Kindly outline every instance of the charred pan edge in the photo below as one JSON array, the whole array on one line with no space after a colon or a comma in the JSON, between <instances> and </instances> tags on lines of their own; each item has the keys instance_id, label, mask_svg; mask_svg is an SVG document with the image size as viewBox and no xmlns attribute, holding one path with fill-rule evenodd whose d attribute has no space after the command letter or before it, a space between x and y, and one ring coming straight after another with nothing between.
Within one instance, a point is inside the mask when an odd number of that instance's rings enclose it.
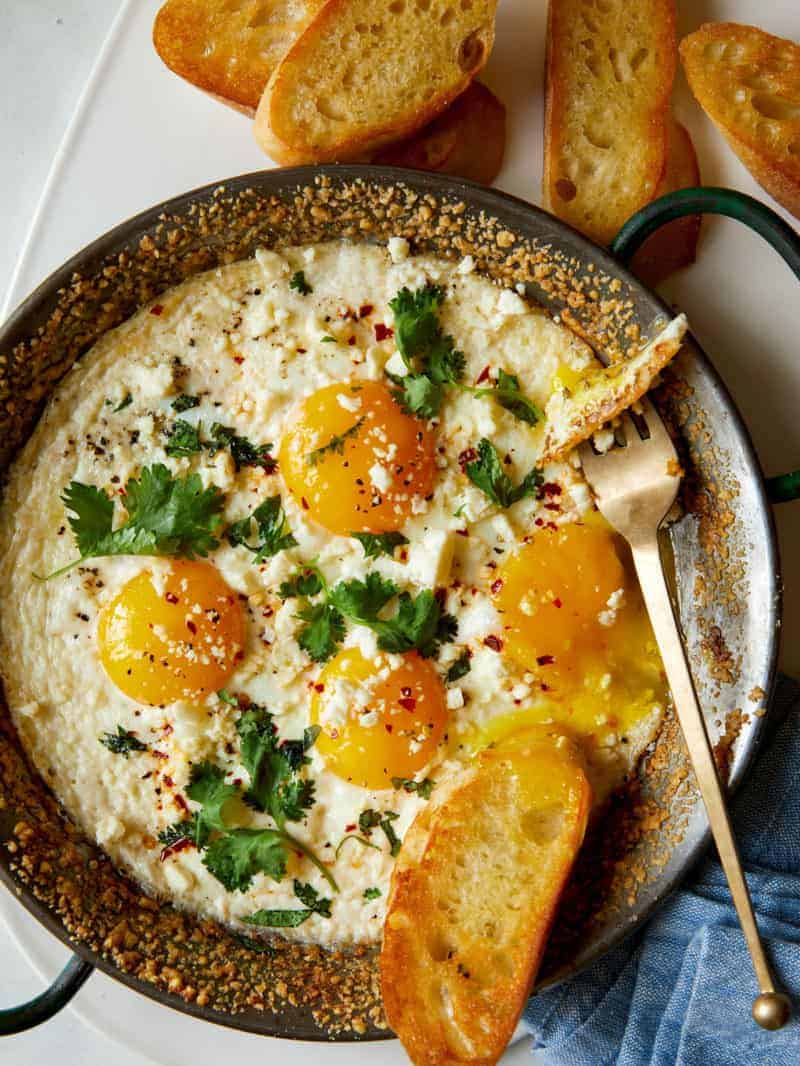
<instances>
[{"instance_id":1,"label":"charred pan edge","mask_svg":"<svg viewBox=\"0 0 800 1066\"><path fill-rule=\"evenodd\" d=\"M588 340L607 363L635 354L663 323L668 310L603 252L551 217L518 200L465 182L386 167L344 166L262 172L201 189L137 216L89 246L35 291L0 332L0 467L5 468L29 434L47 397L68 368L102 335L160 293L192 275L252 254L255 249L338 238L384 242L391 236L406 236L415 249L453 258L472 254L480 271L505 286L523 284L529 296ZM382 1016L375 949L336 952L279 941L260 951L225 928L148 897L115 869L101 850L81 836L27 762L4 707L0 717L0 876L47 928L109 974L161 1002L215 1022L262 1033L306 1039L371 1039L389 1036ZM683 517L672 529L677 544L682 616L701 650L693 665L705 698L718 714L720 753L738 781L756 746L774 668L779 601L774 536L751 446L726 393L698 350L689 344L667 375L660 406L674 429L687 477ZM607 819L591 828L541 974L544 983L573 973L628 934L664 898L695 860L706 840L705 825L675 722L669 718L637 777L610 801ZM764 593L762 659L747 663L748 647L754 647L748 594Z\"/></svg>"}]
</instances>

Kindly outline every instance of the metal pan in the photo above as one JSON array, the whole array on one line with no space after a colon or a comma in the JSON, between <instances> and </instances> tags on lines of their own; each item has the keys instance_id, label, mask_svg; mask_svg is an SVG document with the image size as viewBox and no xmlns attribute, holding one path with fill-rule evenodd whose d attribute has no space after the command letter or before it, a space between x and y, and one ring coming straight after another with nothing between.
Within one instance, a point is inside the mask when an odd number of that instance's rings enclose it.
<instances>
[{"instance_id":1,"label":"metal pan","mask_svg":"<svg viewBox=\"0 0 800 1066\"><path fill-rule=\"evenodd\" d=\"M0 470L9 465L62 374L104 333L183 278L269 247L327 239L384 242L396 234L410 238L415 248L451 258L472 254L481 272L507 286L522 283L529 296L583 335L604 359L622 358L629 347L654 333L670 311L613 257L553 217L517 199L461 180L386 167L340 166L261 171L179 196L123 223L69 260L24 301L0 331ZM76 953L50 990L27 1005L0 1012L0 1032L16 1032L47 1019L71 998L95 967L164 1004L216 1023L275 1036L321 1040L363 1040L390 1037L382 1017L375 949L331 952L285 944L265 953L223 928L148 898L71 824L25 758L5 708L0 709L0 878L34 916ZM655 397L674 432L686 473L682 515L671 527L665 545L674 560L675 594L709 728L732 788L740 782L758 746L774 676L780 616L780 579L774 529L762 475L743 423L721 381L691 337ZM708 842L707 824L675 722L668 718L655 747L589 837L559 917L539 980L550 983L573 974L637 928L684 877ZM695 199L664 198L626 226L615 249L627 260L647 233L680 211L721 210L721 191L695 190ZM754 212L780 251L800 265L800 245L792 231L762 205L722 190L731 213ZM794 493L792 477L777 486L787 499Z\"/></svg>"}]
</instances>

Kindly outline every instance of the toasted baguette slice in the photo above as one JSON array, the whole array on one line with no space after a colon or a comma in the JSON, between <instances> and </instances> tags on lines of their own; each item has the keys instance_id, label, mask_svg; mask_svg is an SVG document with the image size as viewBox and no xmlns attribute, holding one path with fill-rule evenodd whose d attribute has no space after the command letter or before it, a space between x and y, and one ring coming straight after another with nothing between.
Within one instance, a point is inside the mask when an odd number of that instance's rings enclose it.
<instances>
[{"instance_id":1,"label":"toasted baguette slice","mask_svg":"<svg viewBox=\"0 0 800 1066\"><path fill-rule=\"evenodd\" d=\"M408 137L441 113L467 86L485 64L494 42L494 19L497 0L328 0L296 41L273 74L261 100L255 122L256 140L279 163L320 162L360 158L387 143Z\"/></svg>"},{"instance_id":2,"label":"toasted baguette slice","mask_svg":"<svg viewBox=\"0 0 800 1066\"><path fill-rule=\"evenodd\" d=\"M696 215L677 219L664 226L646 240L632 260L631 269L644 283L654 287L674 272L694 262L701 225L702 216ZM686 128L671 117L669 124L669 149L666 173L656 192L656 198L678 189L698 186L701 181L699 166L693 142Z\"/></svg>"},{"instance_id":3,"label":"toasted baguette slice","mask_svg":"<svg viewBox=\"0 0 800 1066\"><path fill-rule=\"evenodd\" d=\"M592 795L577 753L565 738L546 737L540 729L483 752L420 813L406 835L392 879L380 959L383 1002L388 1021L416 1065L495 1064L512 1035L535 978L560 896L582 842Z\"/></svg>"},{"instance_id":4,"label":"toasted baguette slice","mask_svg":"<svg viewBox=\"0 0 800 1066\"><path fill-rule=\"evenodd\" d=\"M561 460L579 444L587 439L643 396L650 388L655 377L678 353L688 325L686 316L682 314L673 320L636 355L607 367L598 366L589 370L570 390L562 389L554 392L546 406L544 439L537 465Z\"/></svg>"},{"instance_id":5,"label":"toasted baguette slice","mask_svg":"<svg viewBox=\"0 0 800 1066\"><path fill-rule=\"evenodd\" d=\"M374 159L376 163L442 172L455 175L488 185L492 183L501 169L505 146L506 111L503 105L487 87L476 81L435 120L410 139L381 150Z\"/></svg>"},{"instance_id":6,"label":"toasted baguette slice","mask_svg":"<svg viewBox=\"0 0 800 1066\"><path fill-rule=\"evenodd\" d=\"M761 185L780 203L796 216L800 218L800 45L771 35L753 27L728 23L708 23L681 41L680 53L689 84L698 101L724 135L732 149Z\"/></svg>"},{"instance_id":7,"label":"toasted baguette slice","mask_svg":"<svg viewBox=\"0 0 800 1066\"><path fill-rule=\"evenodd\" d=\"M601 244L607 244L630 215L652 199L665 173L668 147L668 105L675 72L676 49L674 0L609 0L601 5L589 0L550 0L547 43L544 171L543 196L548 209Z\"/></svg>"},{"instance_id":8,"label":"toasted baguette slice","mask_svg":"<svg viewBox=\"0 0 800 1066\"><path fill-rule=\"evenodd\" d=\"M240 111L253 116L270 76L305 24L325 0L167 0L157 14L153 29L153 42L160 57L170 69L193 84Z\"/></svg>"}]
</instances>

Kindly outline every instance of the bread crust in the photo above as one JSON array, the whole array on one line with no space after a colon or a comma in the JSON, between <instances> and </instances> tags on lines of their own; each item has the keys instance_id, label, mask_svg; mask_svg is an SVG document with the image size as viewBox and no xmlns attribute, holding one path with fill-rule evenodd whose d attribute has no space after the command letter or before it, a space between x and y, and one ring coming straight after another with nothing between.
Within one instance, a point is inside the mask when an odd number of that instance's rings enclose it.
<instances>
[{"instance_id":1,"label":"bread crust","mask_svg":"<svg viewBox=\"0 0 800 1066\"><path fill-rule=\"evenodd\" d=\"M800 45L769 34L755 27L731 23L707 23L684 39L680 46L680 55L692 92L742 162L766 191L795 216L800 217Z\"/></svg>"},{"instance_id":2,"label":"bread crust","mask_svg":"<svg viewBox=\"0 0 800 1066\"><path fill-rule=\"evenodd\" d=\"M543 202L548 209L596 241L607 245L628 217L652 199L665 174L667 161L669 100L677 62L674 0L615 0L603 11L584 0L550 0L546 47ZM628 17L626 38L615 36L616 24ZM595 98L603 104L603 120L596 118ZM630 140L631 130L636 138L634 154Z\"/></svg>"},{"instance_id":3,"label":"bread crust","mask_svg":"<svg viewBox=\"0 0 800 1066\"><path fill-rule=\"evenodd\" d=\"M483 751L466 770L447 783L419 815L407 833L392 878L381 956L382 992L387 1018L416 1066L443 1066L457 1063L484 1066L497 1062L513 1033L532 986L562 892L583 839L592 795L578 756L569 746L559 749L552 737ZM477 853L497 856L497 863L471 868L470 861Z\"/></svg>"},{"instance_id":4,"label":"bread crust","mask_svg":"<svg viewBox=\"0 0 800 1066\"><path fill-rule=\"evenodd\" d=\"M330 38L338 26L355 11L363 11L368 19L372 8L363 0L328 0L308 23L271 76L258 106L254 127L256 140L266 153L283 165L357 160L365 158L385 145L411 136L430 122L449 106L469 85L486 63L494 42L494 16L497 0L475 0L475 7L483 9L485 15L474 35L479 45L475 52L475 62L460 70L457 76L432 90L425 104L410 111L399 110L389 119L368 123L345 122L341 133L313 141L292 121L291 112L297 101L297 87L316 63L327 64ZM363 55L363 63L375 63L375 56Z\"/></svg>"}]
</instances>

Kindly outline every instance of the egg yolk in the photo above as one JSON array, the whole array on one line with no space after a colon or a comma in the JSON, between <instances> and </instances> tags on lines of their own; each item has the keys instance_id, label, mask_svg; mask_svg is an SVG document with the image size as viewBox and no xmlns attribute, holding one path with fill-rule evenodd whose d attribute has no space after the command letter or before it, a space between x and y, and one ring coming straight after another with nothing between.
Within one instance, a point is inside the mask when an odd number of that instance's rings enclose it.
<instances>
[{"instance_id":1,"label":"egg yolk","mask_svg":"<svg viewBox=\"0 0 800 1066\"><path fill-rule=\"evenodd\" d=\"M236 595L227 585L213 566L202 562L175 561L164 575L144 571L126 583L117 595L101 612L98 628L100 658L108 675L117 687L134 700L151 705L167 704L180 700L199 700L222 687L243 657L245 626L242 610Z\"/></svg>"},{"instance_id":2,"label":"egg yolk","mask_svg":"<svg viewBox=\"0 0 800 1066\"><path fill-rule=\"evenodd\" d=\"M333 533L369 532L378 533L399 530L422 500L432 492L435 471L434 436L423 422L404 413L385 384L367 381L321 387L303 402L296 420L282 439L279 461L287 489L310 516Z\"/></svg>"},{"instance_id":3,"label":"egg yolk","mask_svg":"<svg viewBox=\"0 0 800 1066\"><path fill-rule=\"evenodd\" d=\"M622 541L606 524L596 521L540 530L499 569L493 598L503 620L506 651L535 679L532 708L517 712L527 721L558 721L579 732L599 738L612 733L622 735L650 712L656 703L664 704L667 693L662 665L633 569Z\"/></svg>"},{"instance_id":4,"label":"egg yolk","mask_svg":"<svg viewBox=\"0 0 800 1066\"><path fill-rule=\"evenodd\" d=\"M398 657L380 656L374 661L367 660L358 649L348 649L341 652L324 667L315 686L311 712L312 721L322 727L316 746L331 771L345 780L365 788L376 789L390 788L392 777L411 778L433 758L445 733L448 717L443 686L433 665L414 652Z\"/></svg>"}]
</instances>

